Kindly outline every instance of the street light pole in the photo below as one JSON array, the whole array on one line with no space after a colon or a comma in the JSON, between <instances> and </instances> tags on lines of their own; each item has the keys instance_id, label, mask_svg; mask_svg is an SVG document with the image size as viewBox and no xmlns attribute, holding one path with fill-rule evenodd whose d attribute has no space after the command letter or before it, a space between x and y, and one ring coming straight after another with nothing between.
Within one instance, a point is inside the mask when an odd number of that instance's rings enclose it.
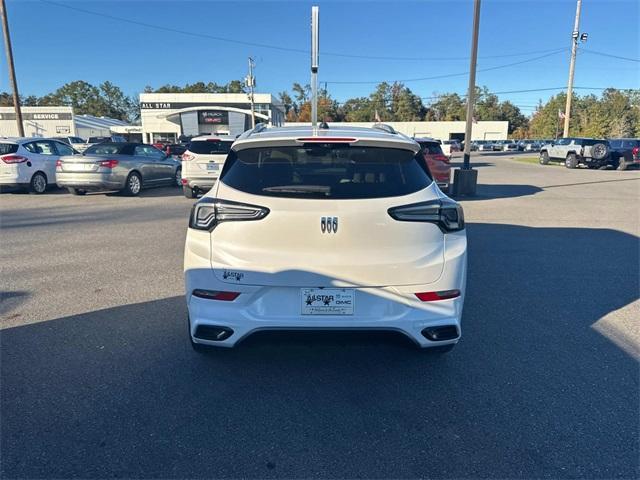
<instances>
[{"instance_id":1,"label":"street light pole","mask_svg":"<svg viewBox=\"0 0 640 480\"><path fill-rule=\"evenodd\" d=\"M17 82L15 74L14 64L7 15L5 0L0 0L0 15L2 18L2 24L4 39L6 56L8 65L9 74L13 95L13 100L17 123L18 130L18 134L21 138L25 136Z\"/></svg>"},{"instance_id":2,"label":"street light pole","mask_svg":"<svg viewBox=\"0 0 640 480\"><path fill-rule=\"evenodd\" d=\"M474 0L474 15L470 67L467 100L465 136L464 157L463 169L467 170L471 169L470 162L471 143L475 96L475 85L477 58L478 41L481 0Z\"/></svg>"},{"instance_id":3,"label":"street light pole","mask_svg":"<svg viewBox=\"0 0 640 480\"><path fill-rule=\"evenodd\" d=\"M470 65L467 99L466 119L464 149L463 168L454 172L454 193L458 195L475 195L477 183L477 170L473 170L470 163L471 145L474 106L475 98L475 85L479 29L481 0L474 0L474 13Z\"/></svg>"},{"instance_id":4,"label":"street light pole","mask_svg":"<svg viewBox=\"0 0 640 480\"><path fill-rule=\"evenodd\" d=\"M572 98L572 93L574 77L575 64L579 38L579 26L582 0L577 0L576 12L573 32L572 33L572 47L567 90L567 94L565 110L563 138L569 137L569 132L570 118Z\"/></svg>"},{"instance_id":5,"label":"street light pole","mask_svg":"<svg viewBox=\"0 0 640 480\"><path fill-rule=\"evenodd\" d=\"M255 121L254 98L254 88L255 82L253 74L254 60L250 57L248 58L249 66L249 73L247 77L247 83L249 87L250 91L249 98L250 99L251 117L252 128L255 128Z\"/></svg>"},{"instance_id":6,"label":"street light pole","mask_svg":"<svg viewBox=\"0 0 640 480\"><path fill-rule=\"evenodd\" d=\"M311 27L311 93L312 97L311 102L311 120L312 128L315 134L317 127L318 97L318 90L317 79L319 64L319 6L312 6Z\"/></svg>"}]
</instances>

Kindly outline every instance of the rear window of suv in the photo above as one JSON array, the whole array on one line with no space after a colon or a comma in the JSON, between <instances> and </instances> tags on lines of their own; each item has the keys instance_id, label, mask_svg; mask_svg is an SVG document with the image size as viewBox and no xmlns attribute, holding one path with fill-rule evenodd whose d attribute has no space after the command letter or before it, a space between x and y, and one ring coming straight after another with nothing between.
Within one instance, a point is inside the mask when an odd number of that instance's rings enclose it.
<instances>
[{"instance_id":1,"label":"rear window of suv","mask_svg":"<svg viewBox=\"0 0 640 480\"><path fill-rule=\"evenodd\" d=\"M228 154L233 141L227 141L202 140L204 141L193 141L189 144L188 149L191 153L198 154Z\"/></svg>"},{"instance_id":2,"label":"rear window of suv","mask_svg":"<svg viewBox=\"0 0 640 480\"><path fill-rule=\"evenodd\" d=\"M256 148L230 152L221 175L221 181L231 187L249 194L279 197L332 199L355 199L388 197L406 195L420 190L433 183L424 161L410 150L370 147L354 147L341 145L323 145Z\"/></svg>"}]
</instances>

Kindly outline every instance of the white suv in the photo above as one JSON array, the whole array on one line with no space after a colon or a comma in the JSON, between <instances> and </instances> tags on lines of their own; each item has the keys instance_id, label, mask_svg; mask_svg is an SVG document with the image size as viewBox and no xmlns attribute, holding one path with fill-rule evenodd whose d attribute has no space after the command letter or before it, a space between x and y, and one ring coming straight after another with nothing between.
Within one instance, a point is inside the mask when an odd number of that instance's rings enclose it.
<instances>
[{"instance_id":1,"label":"white suv","mask_svg":"<svg viewBox=\"0 0 640 480\"><path fill-rule=\"evenodd\" d=\"M217 180L227 155L234 140L227 136L218 135L220 136L201 136L192 138L186 150L182 156L182 182L184 194L187 198L196 198L199 193L211 189Z\"/></svg>"},{"instance_id":2,"label":"white suv","mask_svg":"<svg viewBox=\"0 0 640 480\"><path fill-rule=\"evenodd\" d=\"M257 330L369 329L402 332L421 347L437 347L439 351L452 349L459 339L466 278L466 237L462 207L444 195L433 181L416 142L384 125L373 129L346 127L334 130L293 127L267 129L261 126L242 135L233 145L216 186L193 206L186 240L184 266L191 344L198 352L212 346L230 347Z\"/></svg>"}]
</instances>

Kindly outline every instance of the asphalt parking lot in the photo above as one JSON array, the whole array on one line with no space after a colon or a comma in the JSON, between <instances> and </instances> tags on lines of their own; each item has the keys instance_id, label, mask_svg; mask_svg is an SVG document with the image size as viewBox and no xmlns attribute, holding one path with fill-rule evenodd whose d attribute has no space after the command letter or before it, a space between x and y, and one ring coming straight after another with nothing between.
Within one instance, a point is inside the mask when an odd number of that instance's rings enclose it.
<instances>
[{"instance_id":1,"label":"asphalt parking lot","mask_svg":"<svg viewBox=\"0 0 640 480\"><path fill-rule=\"evenodd\" d=\"M510 155L474 155L479 174L478 197L462 200L468 225L469 271L462 340L455 350L442 358L417 351L408 341L388 334L265 335L247 340L236 349L204 357L192 351L188 341L182 277L182 251L190 201L171 188L144 191L139 198L100 194L77 198L60 191L44 195L4 194L0 195L1 317L1 478L281 477L454 478L637 478L640 474L638 424L640 347L638 258L640 173L547 167L510 160Z\"/></svg>"}]
</instances>

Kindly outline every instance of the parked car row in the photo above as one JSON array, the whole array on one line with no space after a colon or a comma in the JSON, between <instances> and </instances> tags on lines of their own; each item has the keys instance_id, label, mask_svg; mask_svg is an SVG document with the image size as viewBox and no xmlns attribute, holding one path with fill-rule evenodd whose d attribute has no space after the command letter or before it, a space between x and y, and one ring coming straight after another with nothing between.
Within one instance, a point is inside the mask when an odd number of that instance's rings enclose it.
<instances>
[{"instance_id":1,"label":"parked car row","mask_svg":"<svg viewBox=\"0 0 640 480\"><path fill-rule=\"evenodd\" d=\"M591 168L607 168L611 167L620 170L625 170L631 166L640 166L640 139L633 138L601 139L573 137L574 138L562 138L548 143L541 147L539 159L540 164L545 165L552 161L562 161L566 167L572 169L582 165Z\"/></svg>"},{"instance_id":2,"label":"parked car row","mask_svg":"<svg viewBox=\"0 0 640 480\"><path fill-rule=\"evenodd\" d=\"M62 140L53 138L2 138L0 142L0 187L24 188L35 194L43 194L49 186L55 185L68 189L70 193L81 195L89 191L118 190L130 195L138 195L142 188L169 184L182 185L181 161L174 156L170 156L151 145L126 142L102 142L88 147L81 153Z\"/></svg>"}]
</instances>

